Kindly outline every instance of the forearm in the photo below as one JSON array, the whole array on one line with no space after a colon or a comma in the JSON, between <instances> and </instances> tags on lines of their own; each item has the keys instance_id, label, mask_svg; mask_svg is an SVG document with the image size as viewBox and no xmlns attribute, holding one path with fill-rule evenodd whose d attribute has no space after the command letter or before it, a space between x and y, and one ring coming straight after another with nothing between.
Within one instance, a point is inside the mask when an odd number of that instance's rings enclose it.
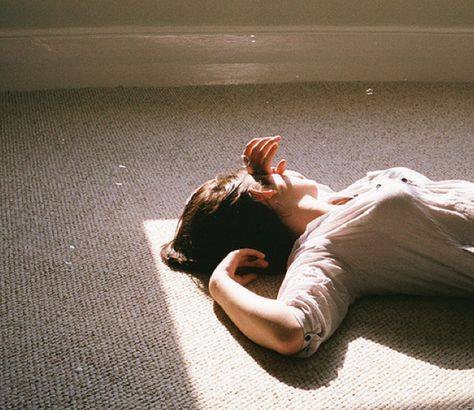
<instances>
[{"instance_id":1,"label":"forearm","mask_svg":"<svg viewBox=\"0 0 474 410\"><path fill-rule=\"evenodd\" d=\"M216 279L211 279L209 289L212 296L238 328L250 339L260 345L285 354L289 354L297 352L303 344L303 331L287 305L277 300L262 297L250 291L226 275L222 275Z\"/></svg>"}]
</instances>

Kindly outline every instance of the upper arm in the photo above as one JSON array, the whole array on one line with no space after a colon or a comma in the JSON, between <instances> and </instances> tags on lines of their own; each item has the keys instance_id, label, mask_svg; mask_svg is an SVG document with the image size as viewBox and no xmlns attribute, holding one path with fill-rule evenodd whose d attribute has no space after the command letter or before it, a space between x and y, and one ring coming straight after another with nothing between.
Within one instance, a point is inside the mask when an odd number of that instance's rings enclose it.
<instances>
[{"instance_id":1,"label":"upper arm","mask_svg":"<svg viewBox=\"0 0 474 410\"><path fill-rule=\"evenodd\" d=\"M346 273L329 258L325 258L318 261L297 266L293 265L289 271L281 288L278 297L281 302L285 303L296 321L300 325L299 343L296 342L297 337L293 340L294 344L287 349L296 354L301 357L308 357L318 349L319 345L332 335L342 321L353 298L346 288L343 278Z\"/></svg>"},{"instance_id":2,"label":"upper arm","mask_svg":"<svg viewBox=\"0 0 474 410\"><path fill-rule=\"evenodd\" d=\"M302 347L304 338L302 328L289 306L280 301L263 297L252 292L225 275L218 280L210 282L210 291L212 296L238 328L255 343L283 354L291 354L296 352Z\"/></svg>"}]
</instances>

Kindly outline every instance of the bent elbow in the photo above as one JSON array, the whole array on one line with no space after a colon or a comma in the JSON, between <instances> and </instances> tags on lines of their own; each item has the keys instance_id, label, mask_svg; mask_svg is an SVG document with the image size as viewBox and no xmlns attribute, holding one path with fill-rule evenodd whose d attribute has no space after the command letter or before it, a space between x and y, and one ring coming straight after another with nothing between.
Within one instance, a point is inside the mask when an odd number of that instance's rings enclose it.
<instances>
[{"instance_id":1,"label":"bent elbow","mask_svg":"<svg viewBox=\"0 0 474 410\"><path fill-rule=\"evenodd\" d=\"M274 349L274 350L283 355L292 355L297 353L303 348L304 342L304 331L300 327L289 329L279 336L278 341Z\"/></svg>"}]
</instances>

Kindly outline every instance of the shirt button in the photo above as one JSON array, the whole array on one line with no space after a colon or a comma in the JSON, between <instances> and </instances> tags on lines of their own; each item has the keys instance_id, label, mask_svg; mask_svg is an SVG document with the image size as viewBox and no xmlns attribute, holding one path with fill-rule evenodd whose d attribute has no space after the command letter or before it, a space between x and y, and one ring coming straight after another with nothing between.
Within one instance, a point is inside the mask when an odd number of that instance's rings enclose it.
<instances>
[{"instance_id":1,"label":"shirt button","mask_svg":"<svg viewBox=\"0 0 474 410\"><path fill-rule=\"evenodd\" d=\"M305 336L305 341L310 341L311 339L311 334L310 336L309 334Z\"/></svg>"},{"instance_id":2,"label":"shirt button","mask_svg":"<svg viewBox=\"0 0 474 410\"><path fill-rule=\"evenodd\" d=\"M402 178L401 181L405 183L408 182L407 178Z\"/></svg>"},{"instance_id":3,"label":"shirt button","mask_svg":"<svg viewBox=\"0 0 474 410\"><path fill-rule=\"evenodd\" d=\"M381 186L381 184L377 184L376 187L376 188L380 188Z\"/></svg>"},{"instance_id":4,"label":"shirt button","mask_svg":"<svg viewBox=\"0 0 474 410\"><path fill-rule=\"evenodd\" d=\"M355 197L353 198L358 197L359 194L354 194L353 197Z\"/></svg>"}]
</instances>

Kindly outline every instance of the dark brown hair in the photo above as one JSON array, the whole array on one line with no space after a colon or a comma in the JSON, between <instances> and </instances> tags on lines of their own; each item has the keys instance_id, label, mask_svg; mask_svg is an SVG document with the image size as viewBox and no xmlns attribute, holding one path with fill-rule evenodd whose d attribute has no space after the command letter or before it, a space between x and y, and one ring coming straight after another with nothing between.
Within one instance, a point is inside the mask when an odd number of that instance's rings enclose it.
<instances>
[{"instance_id":1,"label":"dark brown hair","mask_svg":"<svg viewBox=\"0 0 474 410\"><path fill-rule=\"evenodd\" d=\"M249 188L260 189L264 186L264 182L258 181L244 169L227 174L218 176L200 186L191 196L186 205L178 224L174 239L162 247L161 254L162 260L170 267L182 270L211 273L220 261L232 250L244 248L256 249L264 253L269 264L267 271L274 273L283 273L295 238L289 229L283 224L274 210L253 198L249 192Z\"/></svg>"}]
</instances>

